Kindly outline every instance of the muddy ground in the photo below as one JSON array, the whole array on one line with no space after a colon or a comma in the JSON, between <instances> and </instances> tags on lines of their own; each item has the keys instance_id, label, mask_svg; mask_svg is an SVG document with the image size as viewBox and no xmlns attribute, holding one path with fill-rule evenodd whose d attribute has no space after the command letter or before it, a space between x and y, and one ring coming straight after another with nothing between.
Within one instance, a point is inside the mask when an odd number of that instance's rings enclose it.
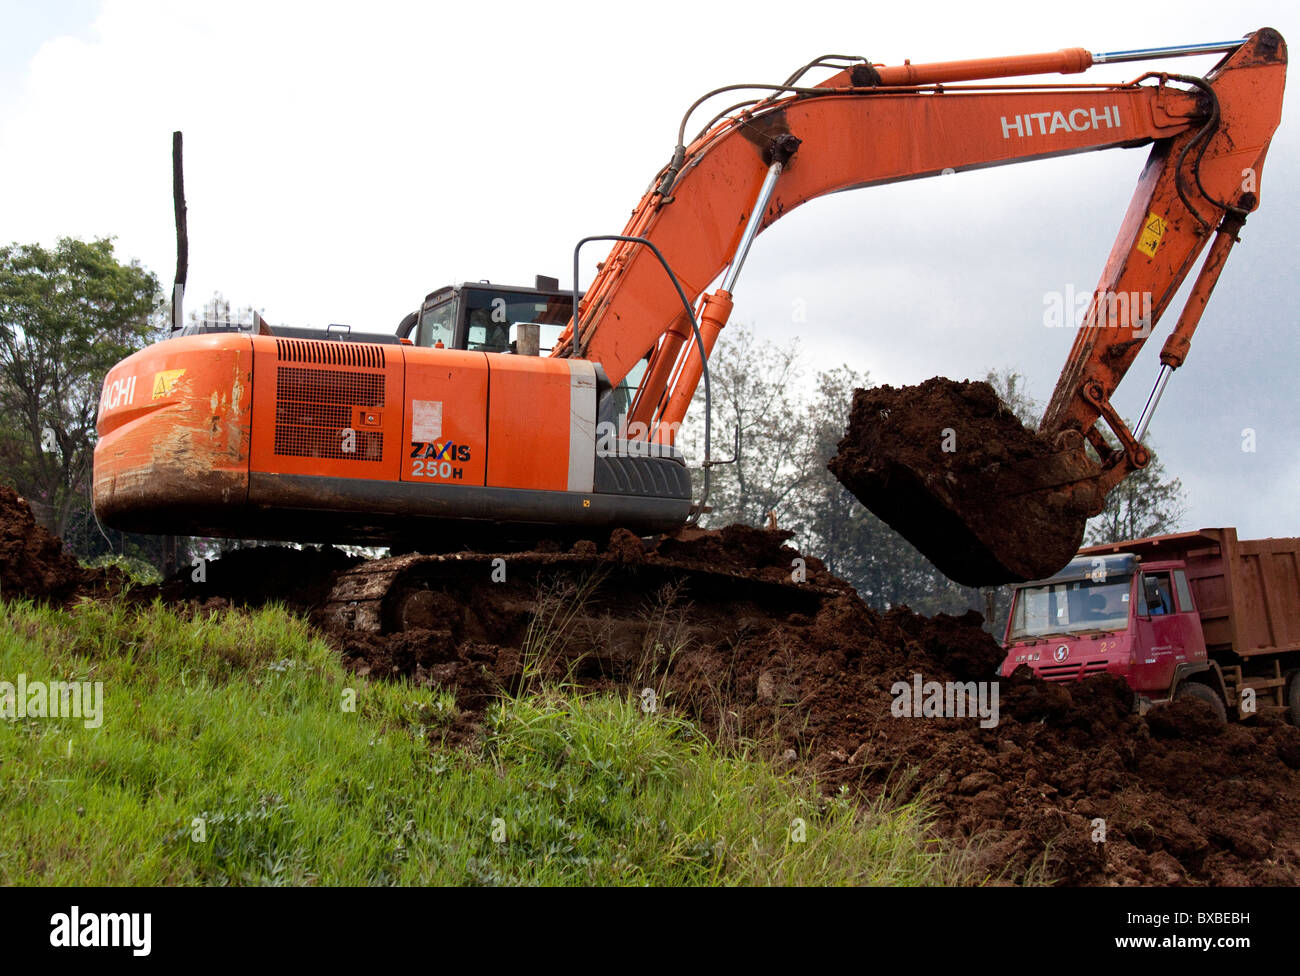
<instances>
[{"instance_id":1,"label":"muddy ground","mask_svg":"<svg viewBox=\"0 0 1300 976\"><path fill-rule=\"evenodd\" d=\"M27 502L12 489L0 485L0 598L42 598L63 602L80 593L102 593L111 582L121 579L115 573L83 568L74 556L64 550L62 542L37 523Z\"/></svg>"},{"instance_id":2,"label":"muddy ground","mask_svg":"<svg viewBox=\"0 0 1300 976\"><path fill-rule=\"evenodd\" d=\"M1057 490L1003 494L1037 482L1038 473L1057 451L1055 444L1026 429L1002 403L989 383L935 377L915 387L882 386L855 390L848 429L829 465L832 472L864 505L901 534L952 580L973 587L1044 578L1061 569L1080 547L1087 518L1088 494Z\"/></svg>"},{"instance_id":3,"label":"muddy ground","mask_svg":"<svg viewBox=\"0 0 1300 976\"><path fill-rule=\"evenodd\" d=\"M746 736L770 751L774 761L815 775L826 791L846 786L868 800L889 789L902 798L922 797L935 813L934 834L969 848L976 867L989 879L1077 884L1231 885L1300 883L1300 729L1270 719L1216 730L1203 704L1189 701L1136 717L1126 685L1105 675L1067 686L1043 683L1024 670L998 684L999 722L983 729L978 719L899 718L893 714L895 682L989 681L1003 654L975 614L927 619L900 608L877 614L809 557L803 584L789 580L796 556L783 533L735 527L719 532L692 530L647 543L624 531L555 553L555 571L515 572L496 584L483 575L438 583L425 601L438 625L387 636L350 631L319 612L332 574L354 563L336 550L242 550L211 566L205 585L175 582L160 589L168 599L200 612L232 603L282 598L311 615L357 673L454 689L463 714L453 738L472 742L486 705L497 695L545 678L569 680L592 689L655 690L657 703L695 719L724 745ZM78 575L9 497L0 493L0 569L8 580L24 580L28 595L64 601L105 590L94 578L69 586ZM1104 821L1106 843L1095 843L1098 819ZM590 571L573 572L575 554Z\"/></svg>"}]
</instances>

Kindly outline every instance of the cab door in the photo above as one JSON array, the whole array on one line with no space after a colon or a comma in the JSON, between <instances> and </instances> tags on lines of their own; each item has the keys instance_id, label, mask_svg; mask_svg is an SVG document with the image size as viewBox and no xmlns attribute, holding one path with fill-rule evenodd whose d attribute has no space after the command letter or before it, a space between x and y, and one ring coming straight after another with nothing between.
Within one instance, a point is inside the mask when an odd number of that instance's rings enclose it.
<instances>
[{"instance_id":1,"label":"cab door","mask_svg":"<svg viewBox=\"0 0 1300 976\"><path fill-rule=\"evenodd\" d=\"M1207 657L1199 619L1184 579L1176 586L1175 573L1182 577L1184 571L1164 569L1141 572L1136 577L1136 643L1134 668L1131 673L1131 682L1134 688L1153 697L1164 697L1172 685L1176 667L1190 663L1203 663Z\"/></svg>"}]
</instances>

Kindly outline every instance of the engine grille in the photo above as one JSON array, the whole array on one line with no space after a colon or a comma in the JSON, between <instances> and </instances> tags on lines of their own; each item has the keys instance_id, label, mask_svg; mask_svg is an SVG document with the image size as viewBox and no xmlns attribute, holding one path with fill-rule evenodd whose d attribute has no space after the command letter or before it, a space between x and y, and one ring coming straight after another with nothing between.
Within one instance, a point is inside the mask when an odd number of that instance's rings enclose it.
<instances>
[{"instance_id":1,"label":"engine grille","mask_svg":"<svg viewBox=\"0 0 1300 976\"><path fill-rule=\"evenodd\" d=\"M278 366L276 385L276 418L274 454L286 456L374 462L383 460L383 436L381 431L355 429L355 409L383 407L385 400L385 374L349 370ZM324 347L346 344L289 340L278 340L279 347ZM304 356L333 354L333 350L289 349ZM382 366L383 353L379 349L379 361Z\"/></svg>"},{"instance_id":2,"label":"engine grille","mask_svg":"<svg viewBox=\"0 0 1300 976\"><path fill-rule=\"evenodd\" d=\"M371 343L350 343L335 341L320 341L289 339L276 339L277 357L280 361L294 361L314 364L379 369L384 368L386 359L383 346Z\"/></svg>"}]
</instances>

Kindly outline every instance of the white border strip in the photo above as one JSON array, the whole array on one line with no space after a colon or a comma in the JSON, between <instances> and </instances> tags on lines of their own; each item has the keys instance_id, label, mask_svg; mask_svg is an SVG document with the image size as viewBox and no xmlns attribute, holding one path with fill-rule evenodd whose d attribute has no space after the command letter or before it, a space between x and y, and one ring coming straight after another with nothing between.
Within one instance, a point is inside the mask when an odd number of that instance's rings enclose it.
<instances>
[{"instance_id":1,"label":"white border strip","mask_svg":"<svg viewBox=\"0 0 1300 976\"><path fill-rule=\"evenodd\" d=\"M590 493L594 486L594 472L596 425L596 378L594 364L587 360L569 359L570 377L570 405L568 491Z\"/></svg>"}]
</instances>

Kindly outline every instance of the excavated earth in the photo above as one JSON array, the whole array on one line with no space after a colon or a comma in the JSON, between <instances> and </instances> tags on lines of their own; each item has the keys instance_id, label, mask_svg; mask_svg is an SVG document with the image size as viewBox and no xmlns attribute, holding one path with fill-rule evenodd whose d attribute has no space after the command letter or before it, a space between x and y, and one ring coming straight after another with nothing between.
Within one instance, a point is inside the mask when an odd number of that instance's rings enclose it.
<instances>
[{"instance_id":1,"label":"excavated earth","mask_svg":"<svg viewBox=\"0 0 1300 976\"><path fill-rule=\"evenodd\" d=\"M1082 499L1066 492L1032 492L1008 496L998 490L1000 483L1057 453L1053 445L1025 427L1002 403L989 383L933 378L913 387L882 386L854 391L848 430L829 466L835 477L875 514L905 537L948 577L972 587L1044 578L1063 568L1080 546L1088 514Z\"/></svg>"},{"instance_id":2,"label":"excavated earth","mask_svg":"<svg viewBox=\"0 0 1300 976\"><path fill-rule=\"evenodd\" d=\"M462 713L452 741L474 741L484 708L497 695L548 677L639 696L651 687L662 706L694 719L724 745L743 736L769 747L774 761L813 775L826 792L845 786L868 802L887 790L902 799L921 798L935 813L934 834L965 848L983 879L1067 884L1250 885L1300 883L1300 729L1271 719L1217 729L1206 706L1190 701L1135 716L1126 685L1105 675L1070 685L1046 684L1023 670L998 684L999 722L983 729L978 719L895 717L894 682L989 681L1003 654L975 614L922 618L901 607L877 614L810 556L802 563L807 582L786 587L797 556L784 533L735 526L721 531L688 530L647 543L622 530L554 554L556 571L539 576L509 571L503 583L483 575L444 583L429 598L437 626L389 635L354 632L321 615L332 575L355 561L334 550L243 549L212 565L205 584L174 581L161 589L166 598L195 612L275 597L310 613L356 673L454 689ZM6 579L24 579L30 596L69 601L78 593L73 570L6 495L0 495L0 534ZM589 571L573 573L575 554ZM1102 820L1106 842L1094 841Z\"/></svg>"},{"instance_id":3,"label":"excavated earth","mask_svg":"<svg viewBox=\"0 0 1300 976\"><path fill-rule=\"evenodd\" d=\"M82 567L74 556L65 551L61 541L38 524L26 500L11 489L0 485L0 598L34 598L63 602L79 594L102 593L121 578L116 572Z\"/></svg>"}]
</instances>

